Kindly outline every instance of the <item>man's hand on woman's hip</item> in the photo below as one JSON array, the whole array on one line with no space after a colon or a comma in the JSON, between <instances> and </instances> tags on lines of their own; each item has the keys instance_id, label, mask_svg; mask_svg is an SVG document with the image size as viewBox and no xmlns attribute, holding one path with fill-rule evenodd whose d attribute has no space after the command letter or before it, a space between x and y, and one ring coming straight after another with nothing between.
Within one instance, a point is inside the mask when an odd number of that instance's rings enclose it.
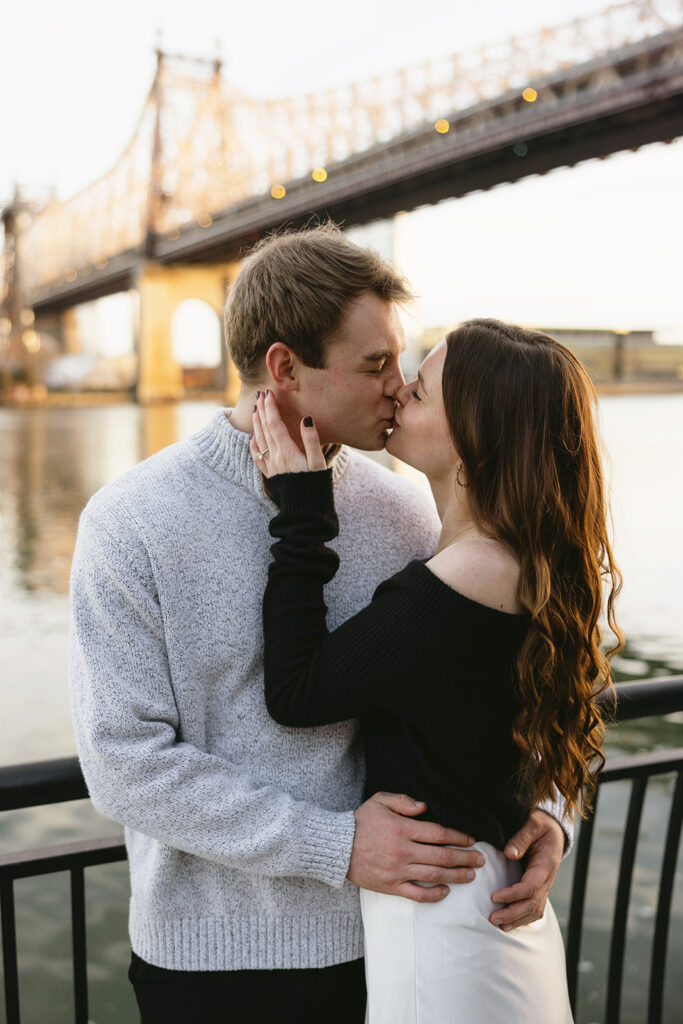
<instances>
[{"instance_id":1,"label":"man's hand on woman's hip","mask_svg":"<svg viewBox=\"0 0 683 1024\"><path fill-rule=\"evenodd\" d=\"M422 903L437 902L449 894L448 884L470 882L475 876L475 869L485 863L485 857L477 850L454 848L472 846L474 839L463 832L413 818L424 813L426 806L405 795L381 793L375 794L355 811L356 831L347 877L359 887L388 894L402 896ZM432 883L428 888L415 882Z\"/></svg>"},{"instance_id":2,"label":"man's hand on woman's hip","mask_svg":"<svg viewBox=\"0 0 683 1024\"><path fill-rule=\"evenodd\" d=\"M465 833L426 821L413 819L425 811L425 805L403 794L376 793L355 811L356 830L347 877L357 886L379 892L402 896L420 902L438 902L448 895L448 884L468 883L474 879L476 869L485 863L484 855L471 848L475 840ZM564 833L557 821L543 811L534 810L521 830L507 843L505 855L516 860L526 859L525 871L518 884L492 893L492 902L502 905L490 915L491 923L507 931L539 919L543 916L548 895L560 864L564 847ZM416 882L431 883L427 888Z\"/></svg>"},{"instance_id":3,"label":"man's hand on woman's hip","mask_svg":"<svg viewBox=\"0 0 683 1024\"><path fill-rule=\"evenodd\" d=\"M502 905L490 915L490 922L506 931L538 920L543 916L548 895L553 884L564 852L565 835L559 823L545 811L535 809L520 830L511 838L505 848L505 855L512 860L525 860L525 870L519 882L512 886L497 891L492 894L492 901Z\"/></svg>"}]
</instances>

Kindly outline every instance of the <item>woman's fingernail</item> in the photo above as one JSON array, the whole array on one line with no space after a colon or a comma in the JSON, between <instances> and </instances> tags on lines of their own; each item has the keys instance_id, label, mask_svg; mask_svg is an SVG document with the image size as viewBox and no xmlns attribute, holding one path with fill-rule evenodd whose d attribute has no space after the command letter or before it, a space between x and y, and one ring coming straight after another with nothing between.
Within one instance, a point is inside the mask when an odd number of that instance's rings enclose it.
<instances>
[{"instance_id":1,"label":"woman's fingernail","mask_svg":"<svg viewBox=\"0 0 683 1024\"><path fill-rule=\"evenodd\" d=\"M253 408L253 409L254 414L257 410L257 405L254 405Z\"/></svg>"},{"instance_id":2,"label":"woman's fingernail","mask_svg":"<svg viewBox=\"0 0 683 1024\"><path fill-rule=\"evenodd\" d=\"M261 393L260 390L257 390L256 393L256 398L258 399Z\"/></svg>"},{"instance_id":3,"label":"woman's fingernail","mask_svg":"<svg viewBox=\"0 0 683 1024\"><path fill-rule=\"evenodd\" d=\"M269 394L269 389L266 389L265 392L265 396L266 398Z\"/></svg>"},{"instance_id":4,"label":"woman's fingernail","mask_svg":"<svg viewBox=\"0 0 683 1024\"><path fill-rule=\"evenodd\" d=\"M502 919L494 919L493 924L498 928L502 928L503 924L503 923Z\"/></svg>"},{"instance_id":5,"label":"woman's fingernail","mask_svg":"<svg viewBox=\"0 0 683 1024\"><path fill-rule=\"evenodd\" d=\"M306 416L304 419L304 425L307 427L312 427L313 425L313 420L311 416Z\"/></svg>"},{"instance_id":6,"label":"woman's fingernail","mask_svg":"<svg viewBox=\"0 0 683 1024\"><path fill-rule=\"evenodd\" d=\"M507 850L508 850L510 855L514 857L519 857L519 853L518 848L512 845L508 845Z\"/></svg>"},{"instance_id":7,"label":"woman's fingernail","mask_svg":"<svg viewBox=\"0 0 683 1024\"><path fill-rule=\"evenodd\" d=\"M485 863L485 858L484 856L480 854L476 859L475 863L479 866L483 866Z\"/></svg>"},{"instance_id":8,"label":"woman's fingernail","mask_svg":"<svg viewBox=\"0 0 683 1024\"><path fill-rule=\"evenodd\" d=\"M473 880L475 876L475 874L474 870L468 869L470 870L467 870L466 876L468 880Z\"/></svg>"}]
</instances>

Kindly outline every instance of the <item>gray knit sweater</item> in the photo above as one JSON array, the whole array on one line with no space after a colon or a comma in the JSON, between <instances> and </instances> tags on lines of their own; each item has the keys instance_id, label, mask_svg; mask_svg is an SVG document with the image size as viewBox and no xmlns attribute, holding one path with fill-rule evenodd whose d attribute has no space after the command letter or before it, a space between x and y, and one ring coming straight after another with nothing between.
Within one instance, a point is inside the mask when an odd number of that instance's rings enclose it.
<instances>
[{"instance_id":1,"label":"gray knit sweater","mask_svg":"<svg viewBox=\"0 0 683 1024\"><path fill-rule=\"evenodd\" d=\"M148 962L170 969L199 970L321 967L363 955L357 889L345 879L354 835L354 811L363 797L363 761L353 722L305 730L278 726L267 714L263 697L261 608L270 558L268 524L275 511L248 452L248 436L234 429L220 410L205 428L189 440L164 449L97 493L82 513L72 571L73 618L70 675L78 752L93 802L102 813L125 825L131 880L130 934L134 951ZM377 584L413 559L431 555L439 527L432 501L410 484L359 454L342 449L333 463L340 532L335 544L342 568L325 590L332 629L368 603Z\"/></svg>"}]
</instances>

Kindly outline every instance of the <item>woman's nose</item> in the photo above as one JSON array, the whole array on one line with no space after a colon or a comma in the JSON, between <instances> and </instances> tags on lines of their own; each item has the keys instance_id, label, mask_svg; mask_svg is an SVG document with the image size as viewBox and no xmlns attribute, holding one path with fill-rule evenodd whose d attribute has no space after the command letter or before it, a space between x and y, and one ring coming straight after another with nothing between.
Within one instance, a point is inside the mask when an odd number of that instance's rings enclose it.
<instances>
[{"instance_id":1,"label":"woman's nose","mask_svg":"<svg viewBox=\"0 0 683 1024\"><path fill-rule=\"evenodd\" d=\"M411 386L409 381L408 383L404 383L402 387L400 387L396 393L395 398L396 402L402 407L406 404L407 399L409 396L410 386Z\"/></svg>"}]
</instances>

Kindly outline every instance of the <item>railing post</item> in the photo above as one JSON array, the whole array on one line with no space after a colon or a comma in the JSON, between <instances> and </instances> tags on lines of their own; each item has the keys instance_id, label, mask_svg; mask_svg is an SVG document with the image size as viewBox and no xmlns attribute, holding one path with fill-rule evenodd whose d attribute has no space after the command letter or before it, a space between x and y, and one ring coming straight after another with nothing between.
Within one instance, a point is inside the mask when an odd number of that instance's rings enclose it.
<instances>
[{"instance_id":1,"label":"railing post","mask_svg":"<svg viewBox=\"0 0 683 1024\"><path fill-rule=\"evenodd\" d=\"M71 888L72 935L74 991L75 1024L88 1024L87 952L86 939L85 898L85 884L84 871L82 867L75 867L70 870Z\"/></svg>"},{"instance_id":2,"label":"railing post","mask_svg":"<svg viewBox=\"0 0 683 1024\"><path fill-rule=\"evenodd\" d=\"M642 774L633 780L625 830L617 889L610 947L606 1017L606 1024L619 1024L620 1009L626 930L633 870L641 817L648 777Z\"/></svg>"},{"instance_id":3,"label":"railing post","mask_svg":"<svg viewBox=\"0 0 683 1024\"><path fill-rule=\"evenodd\" d=\"M13 881L11 877L3 877L0 881L0 907L2 922L3 965L4 973L5 1001L7 1024L20 1024L19 992L17 958L16 928L14 898Z\"/></svg>"},{"instance_id":4,"label":"railing post","mask_svg":"<svg viewBox=\"0 0 683 1024\"><path fill-rule=\"evenodd\" d=\"M663 1003L664 978L672 895L681 830L683 826L683 772L678 772L670 814L664 850L652 951L647 1024L661 1024Z\"/></svg>"},{"instance_id":5,"label":"railing post","mask_svg":"<svg viewBox=\"0 0 683 1024\"><path fill-rule=\"evenodd\" d=\"M566 949L566 964L569 996L572 1013L575 1013L578 983L578 966L583 926L583 919L587 879L599 790L599 786L595 792L592 809L587 818L581 822L572 887Z\"/></svg>"}]
</instances>

